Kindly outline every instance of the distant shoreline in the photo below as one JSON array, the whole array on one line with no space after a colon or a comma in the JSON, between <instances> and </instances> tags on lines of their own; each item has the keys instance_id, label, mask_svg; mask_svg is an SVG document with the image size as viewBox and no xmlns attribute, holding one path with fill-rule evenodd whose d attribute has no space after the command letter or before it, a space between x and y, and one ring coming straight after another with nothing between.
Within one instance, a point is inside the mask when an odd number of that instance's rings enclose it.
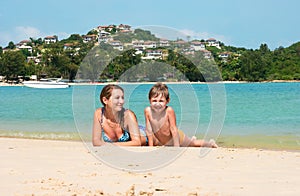
<instances>
[{"instance_id":1,"label":"distant shoreline","mask_svg":"<svg viewBox=\"0 0 300 196\"><path fill-rule=\"evenodd\" d=\"M210 82L192 82L188 81L178 82L169 82L167 81L162 83L171 84L211 84L229 84L248 83L299 83L300 81L300 80L272 80L270 81L251 82L249 81L228 81ZM96 83L67 83L71 86L90 85L98 85L115 84L153 84L157 82L114 82L98 83L94 82ZM0 86L25 86L22 84L11 84L3 82L0 82Z\"/></svg>"}]
</instances>

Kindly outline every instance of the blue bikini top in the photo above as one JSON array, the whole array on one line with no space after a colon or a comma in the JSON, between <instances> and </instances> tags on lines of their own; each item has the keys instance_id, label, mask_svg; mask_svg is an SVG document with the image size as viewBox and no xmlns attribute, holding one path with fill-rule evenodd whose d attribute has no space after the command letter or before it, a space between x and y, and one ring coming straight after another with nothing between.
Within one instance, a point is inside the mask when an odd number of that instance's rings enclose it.
<instances>
[{"instance_id":1,"label":"blue bikini top","mask_svg":"<svg viewBox=\"0 0 300 196\"><path fill-rule=\"evenodd\" d=\"M102 130L102 137L105 142L115 142L111 140L106 134L104 130L102 125L103 121L104 110L105 110L103 106L102 109L101 120L100 122ZM119 138L118 139L116 142L126 142L131 140L130 135L128 130L123 130L123 133L121 137Z\"/></svg>"}]
</instances>

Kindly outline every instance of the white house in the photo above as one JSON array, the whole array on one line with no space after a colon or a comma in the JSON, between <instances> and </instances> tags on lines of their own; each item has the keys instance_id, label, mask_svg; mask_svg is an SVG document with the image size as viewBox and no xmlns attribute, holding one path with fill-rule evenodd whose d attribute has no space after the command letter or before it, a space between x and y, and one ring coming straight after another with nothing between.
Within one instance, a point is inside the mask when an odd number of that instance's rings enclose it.
<instances>
[{"instance_id":1,"label":"white house","mask_svg":"<svg viewBox=\"0 0 300 196\"><path fill-rule=\"evenodd\" d=\"M220 49L220 42L213 38L208 38L210 39L206 40L207 46L211 46L216 47Z\"/></svg>"},{"instance_id":2,"label":"white house","mask_svg":"<svg viewBox=\"0 0 300 196\"><path fill-rule=\"evenodd\" d=\"M129 25L123 24L118 25L117 27L120 31L124 30L127 31L131 31L131 26Z\"/></svg>"},{"instance_id":3,"label":"white house","mask_svg":"<svg viewBox=\"0 0 300 196\"><path fill-rule=\"evenodd\" d=\"M230 57L230 52L223 52L219 54L218 57L223 58L221 59L226 59Z\"/></svg>"},{"instance_id":4,"label":"white house","mask_svg":"<svg viewBox=\"0 0 300 196\"><path fill-rule=\"evenodd\" d=\"M147 41L145 42L144 43L144 48L156 48L157 47L157 43L154 41Z\"/></svg>"},{"instance_id":5,"label":"white house","mask_svg":"<svg viewBox=\"0 0 300 196\"><path fill-rule=\"evenodd\" d=\"M29 40L24 40L20 41L17 45L16 43L16 48L19 48L21 46L25 46L30 43L32 42Z\"/></svg>"},{"instance_id":6,"label":"white house","mask_svg":"<svg viewBox=\"0 0 300 196\"><path fill-rule=\"evenodd\" d=\"M100 42L104 42L107 43L110 39L111 41L111 38L110 33L103 30L102 29L99 33L98 40L99 44Z\"/></svg>"},{"instance_id":7,"label":"white house","mask_svg":"<svg viewBox=\"0 0 300 196\"><path fill-rule=\"evenodd\" d=\"M155 48L157 47L157 43L154 41L148 41L138 40L134 40L136 41L132 41L133 47L136 48L140 48L142 47L144 49L151 48Z\"/></svg>"},{"instance_id":8,"label":"white house","mask_svg":"<svg viewBox=\"0 0 300 196\"><path fill-rule=\"evenodd\" d=\"M163 51L161 50L147 50L145 56L141 58L144 59L162 59L163 57Z\"/></svg>"},{"instance_id":9,"label":"white house","mask_svg":"<svg viewBox=\"0 0 300 196\"><path fill-rule=\"evenodd\" d=\"M109 41L109 43L113 48L118 50L123 51L124 48L122 43L120 41L116 40L111 40L113 41Z\"/></svg>"},{"instance_id":10,"label":"white house","mask_svg":"<svg viewBox=\"0 0 300 196\"><path fill-rule=\"evenodd\" d=\"M31 53L32 53L32 47L31 46L24 45L20 46L17 48L21 50L22 49L26 50Z\"/></svg>"},{"instance_id":11,"label":"white house","mask_svg":"<svg viewBox=\"0 0 300 196\"><path fill-rule=\"evenodd\" d=\"M57 36L48 36L44 38L44 42L47 44L54 43L56 43L58 40Z\"/></svg>"},{"instance_id":12,"label":"white house","mask_svg":"<svg viewBox=\"0 0 300 196\"><path fill-rule=\"evenodd\" d=\"M205 50L206 48L205 49L205 44L203 42L195 41L196 42L191 42L191 47L194 48L195 51Z\"/></svg>"},{"instance_id":13,"label":"white house","mask_svg":"<svg viewBox=\"0 0 300 196\"><path fill-rule=\"evenodd\" d=\"M160 39L159 44L159 46L164 47L169 47L170 45L169 40L165 39Z\"/></svg>"},{"instance_id":14,"label":"white house","mask_svg":"<svg viewBox=\"0 0 300 196\"><path fill-rule=\"evenodd\" d=\"M83 35L82 38L83 38L83 42L86 43L93 41L95 41L97 39L97 35Z\"/></svg>"},{"instance_id":15,"label":"white house","mask_svg":"<svg viewBox=\"0 0 300 196\"><path fill-rule=\"evenodd\" d=\"M144 41L142 40L133 40L132 43L133 47L136 48L143 48L144 50Z\"/></svg>"}]
</instances>

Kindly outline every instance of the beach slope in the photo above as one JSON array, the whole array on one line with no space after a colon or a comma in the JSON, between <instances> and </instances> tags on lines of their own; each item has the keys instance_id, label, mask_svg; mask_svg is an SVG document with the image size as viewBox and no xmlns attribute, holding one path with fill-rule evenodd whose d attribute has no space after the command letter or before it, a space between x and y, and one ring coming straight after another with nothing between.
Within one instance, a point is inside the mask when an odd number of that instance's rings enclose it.
<instances>
[{"instance_id":1,"label":"beach slope","mask_svg":"<svg viewBox=\"0 0 300 196\"><path fill-rule=\"evenodd\" d=\"M0 188L0 195L300 195L300 152L277 151L254 149L242 149L224 148L212 149L205 157L199 157L199 148L189 148L177 159L168 165L159 169L136 173L114 169L97 160L81 142L4 138L0 138L0 153L1 157L0 168L1 179ZM152 150L148 146L145 150Z\"/></svg>"}]
</instances>

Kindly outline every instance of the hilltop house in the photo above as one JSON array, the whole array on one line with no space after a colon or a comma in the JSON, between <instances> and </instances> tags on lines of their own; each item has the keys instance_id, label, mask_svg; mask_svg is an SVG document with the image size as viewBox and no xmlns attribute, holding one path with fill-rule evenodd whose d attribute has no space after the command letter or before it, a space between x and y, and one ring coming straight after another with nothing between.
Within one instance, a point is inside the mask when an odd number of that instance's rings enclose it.
<instances>
[{"instance_id":1,"label":"hilltop house","mask_svg":"<svg viewBox=\"0 0 300 196\"><path fill-rule=\"evenodd\" d=\"M57 36L48 36L44 38L44 42L47 44L54 43L56 43L58 40Z\"/></svg>"},{"instance_id":2,"label":"hilltop house","mask_svg":"<svg viewBox=\"0 0 300 196\"><path fill-rule=\"evenodd\" d=\"M219 49L221 49L220 44L220 42L213 38L208 38L210 39L206 40L207 46L211 46L216 47Z\"/></svg>"},{"instance_id":3,"label":"hilltop house","mask_svg":"<svg viewBox=\"0 0 300 196\"><path fill-rule=\"evenodd\" d=\"M129 25L123 24L121 24L117 26L117 29L120 31L125 31L123 30L127 31L131 31L131 26Z\"/></svg>"},{"instance_id":4,"label":"hilltop house","mask_svg":"<svg viewBox=\"0 0 300 196\"><path fill-rule=\"evenodd\" d=\"M97 39L97 35L83 35L82 38L83 38L83 42L86 43L93 41L96 41Z\"/></svg>"},{"instance_id":5,"label":"hilltop house","mask_svg":"<svg viewBox=\"0 0 300 196\"><path fill-rule=\"evenodd\" d=\"M21 49L26 50L29 52L32 53L33 49L32 50L32 46L27 45L32 42L29 40L23 40L21 41L17 44L16 45L17 50L23 50Z\"/></svg>"},{"instance_id":6,"label":"hilltop house","mask_svg":"<svg viewBox=\"0 0 300 196\"><path fill-rule=\"evenodd\" d=\"M19 48L21 46L25 46L29 44L30 43L32 42L29 40L23 40L21 41L20 42L16 44L16 48Z\"/></svg>"}]
</instances>

